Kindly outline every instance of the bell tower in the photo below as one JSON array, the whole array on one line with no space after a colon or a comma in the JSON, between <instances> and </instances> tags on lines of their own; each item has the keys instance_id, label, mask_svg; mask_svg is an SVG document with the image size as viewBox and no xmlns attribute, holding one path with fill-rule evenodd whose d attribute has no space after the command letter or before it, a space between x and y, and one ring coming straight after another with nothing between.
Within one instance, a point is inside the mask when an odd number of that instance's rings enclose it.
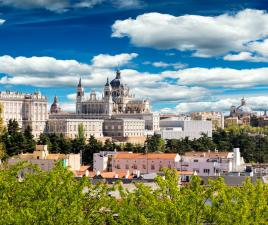
<instances>
[{"instance_id":1,"label":"bell tower","mask_svg":"<svg viewBox=\"0 0 268 225\"><path fill-rule=\"evenodd\" d=\"M84 90L82 86L81 79L80 77L79 82L77 87L76 102L76 112L77 114L81 114L82 112L82 103L84 96Z\"/></svg>"},{"instance_id":2,"label":"bell tower","mask_svg":"<svg viewBox=\"0 0 268 225\"><path fill-rule=\"evenodd\" d=\"M104 98L105 110L105 114L109 116L109 118L112 114L113 107L112 92L112 88L109 82L109 80L107 76L107 81L104 87Z\"/></svg>"}]
</instances>

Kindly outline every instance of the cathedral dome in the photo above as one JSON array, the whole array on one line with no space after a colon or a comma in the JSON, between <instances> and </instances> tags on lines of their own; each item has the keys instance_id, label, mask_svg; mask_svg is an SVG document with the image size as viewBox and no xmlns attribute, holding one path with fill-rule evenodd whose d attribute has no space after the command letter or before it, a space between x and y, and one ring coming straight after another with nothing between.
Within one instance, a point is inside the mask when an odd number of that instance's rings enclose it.
<instances>
[{"instance_id":1,"label":"cathedral dome","mask_svg":"<svg viewBox=\"0 0 268 225\"><path fill-rule=\"evenodd\" d=\"M120 78L121 80L121 75L119 70L117 70L116 74L116 78L111 81L110 84L112 87L113 88L119 88L121 85L122 87L121 83Z\"/></svg>"},{"instance_id":2,"label":"cathedral dome","mask_svg":"<svg viewBox=\"0 0 268 225\"><path fill-rule=\"evenodd\" d=\"M241 116L246 115L248 115L252 113L252 112L251 108L247 105L245 100L243 97L241 100L241 104L237 109L237 110L240 114Z\"/></svg>"}]
</instances>

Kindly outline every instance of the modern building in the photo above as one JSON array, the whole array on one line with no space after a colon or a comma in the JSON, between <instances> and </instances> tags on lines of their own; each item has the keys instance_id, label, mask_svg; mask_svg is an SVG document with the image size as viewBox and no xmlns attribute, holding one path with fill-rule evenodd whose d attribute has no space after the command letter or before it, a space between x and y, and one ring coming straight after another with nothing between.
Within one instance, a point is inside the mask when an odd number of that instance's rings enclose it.
<instances>
[{"instance_id":1,"label":"modern building","mask_svg":"<svg viewBox=\"0 0 268 225\"><path fill-rule=\"evenodd\" d=\"M239 148L234 148L233 152L219 152L215 151L215 152L210 151L206 152L186 152L184 156L183 155L179 164L178 169L182 171L193 171L196 175L205 176L219 176L220 174L232 172L241 172L245 170L246 166L243 157L240 156L240 152Z\"/></svg>"},{"instance_id":2,"label":"modern building","mask_svg":"<svg viewBox=\"0 0 268 225\"><path fill-rule=\"evenodd\" d=\"M149 153L145 154L141 153L118 153L112 156L112 171L117 173L122 172L129 171L130 174L135 174L140 175L138 174L152 173L159 172L164 168L176 169L180 160L180 156L178 154L174 153Z\"/></svg>"},{"instance_id":3,"label":"modern building","mask_svg":"<svg viewBox=\"0 0 268 225\"><path fill-rule=\"evenodd\" d=\"M219 128L223 129L224 127L224 114L220 112L216 112L210 111L212 112L192 112L190 115L192 120L202 120L207 121L205 120L212 121L212 128L213 130L217 130Z\"/></svg>"},{"instance_id":4,"label":"modern building","mask_svg":"<svg viewBox=\"0 0 268 225\"><path fill-rule=\"evenodd\" d=\"M47 145L38 145L37 144L36 149L33 153L23 153L13 157L9 158L8 163L9 165L13 165L25 161L39 166L42 170L47 171L51 170L55 165L55 163L56 163L60 161L63 163L64 167L68 168L72 171L79 171L80 169L81 163L80 154L51 154L48 152Z\"/></svg>"},{"instance_id":5,"label":"modern building","mask_svg":"<svg viewBox=\"0 0 268 225\"><path fill-rule=\"evenodd\" d=\"M66 118L62 117L64 118L50 119L47 121L46 132L49 133L63 134L66 137L70 138L74 138L78 135L79 129L79 125L82 125L83 127L84 134L87 139L92 135L96 138L100 138L103 137L103 120L95 119L78 119Z\"/></svg>"},{"instance_id":6,"label":"modern building","mask_svg":"<svg viewBox=\"0 0 268 225\"><path fill-rule=\"evenodd\" d=\"M32 93L34 94L29 94L17 92L6 91L4 92L0 92L0 102L3 107L2 117L5 124L7 124L10 119L15 119L18 123L21 129L24 130L28 126L32 127L32 132L35 137L37 137L44 132L46 123L48 116L47 106L48 102L47 97L42 96L40 92Z\"/></svg>"},{"instance_id":7,"label":"modern building","mask_svg":"<svg viewBox=\"0 0 268 225\"><path fill-rule=\"evenodd\" d=\"M161 120L160 121L160 131L159 131L155 133L160 134L163 139L182 139L187 137L191 140L201 138L202 134L206 134L208 137L212 137L212 122L210 121L196 120L179 120L176 118L169 118Z\"/></svg>"}]
</instances>

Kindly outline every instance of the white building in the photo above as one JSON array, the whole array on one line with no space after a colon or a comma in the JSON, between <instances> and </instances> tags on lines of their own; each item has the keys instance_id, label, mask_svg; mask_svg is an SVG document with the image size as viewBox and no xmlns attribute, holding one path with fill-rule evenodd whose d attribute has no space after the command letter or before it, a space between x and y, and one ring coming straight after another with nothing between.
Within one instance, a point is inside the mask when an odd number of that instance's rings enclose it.
<instances>
[{"instance_id":1,"label":"white building","mask_svg":"<svg viewBox=\"0 0 268 225\"><path fill-rule=\"evenodd\" d=\"M101 151L101 152L93 154L93 171L97 173L97 172L110 171L112 170L112 157L118 152L114 151Z\"/></svg>"},{"instance_id":2,"label":"white building","mask_svg":"<svg viewBox=\"0 0 268 225\"><path fill-rule=\"evenodd\" d=\"M182 159L178 165L177 169L184 171L192 171L201 176L214 176L219 175L223 173L234 172L240 172L244 171L246 165L245 165L243 157L240 156L239 148L235 148L233 152L210 152L212 151L204 152L186 152Z\"/></svg>"},{"instance_id":3,"label":"white building","mask_svg":"<svg viewBox=\"0 0 268 225\"><path fill-rule=\"evenodd\" d=\"M160 120L160 131L156 134L160 134L163 139L182 139L187 137L191 140L200 138L202 134L206 134L208 137L212 137L212 123L211 121L191 120L177 120L177 118L168 118L166 119Z\"/></svg>"},{"instance_id":4,"label":"white building","mask_svg":"<svg viewBox=\"0 0 268 225\"><path fill-rule=\"evenodd\" d=\"M40 92L37 92L33 94L29 94L16 92L5 91L7 92L0 92L0 102L3 106L2 118L3 118L5 124L7 124L10 119L15 119L18 123L20 127L23 131L28 125L32 128L32 132L35 137L38 137L42 133L43 133L45 129L46 121L48 119L47 102L48 104L47 97L42 96Z\"/></svg>"},{"instance_id":5,"label":"white building","mask_svg":"<svg viewBox=\"0 0 268 225\"><path fill-rule=\"evenodd\" d=\"M63 134L66 137L71 138L75 138L78 134L79 129L79 125L82 124L84 132L85 137L88 138L92 135L96 138L104 137L103 136L103 120L93 119L71 119L65 118L67 119L61 118L57 118L59 119L49 119L47 122L46 132L49 133Z\"/></svg>"},{"instance_id":6,"label":"white building","mask_svg":"<svg viewBox=\"0 0 268 225\"><path fill-rule=\"evenodd\" d=\"M42 170L47 171L51 170L58 161L60 161L63 163L64 167L68 168L72 171L79 171L80 169L81 163L80 154L51 154L48 152L47 145L38 145L37 144L36 149L33 153L23 153L13 157L9 158L8 163L9 165L13 165L22 162L26 161L39 166Z\"/></svg>"}]
</instances>

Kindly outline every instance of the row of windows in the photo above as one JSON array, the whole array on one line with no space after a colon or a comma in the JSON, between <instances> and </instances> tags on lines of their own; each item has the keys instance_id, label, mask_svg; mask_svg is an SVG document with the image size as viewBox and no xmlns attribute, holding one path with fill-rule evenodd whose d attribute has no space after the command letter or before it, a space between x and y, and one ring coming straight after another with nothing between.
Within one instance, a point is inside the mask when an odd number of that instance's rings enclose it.
<instances>
[{"instance_id":1,"label":"row of windows","mask_svg":"<svg viewBox=\"0 0 268 225\"><path fill-rule=\"evenodd\" d=\"M126 164L125 167L125 169L135 169L133 170L141 169L145 170L147 168L145 164L142 165L141 168L138 168L138 165L135 164L131 165ZM148 169L150 167L151 170L155 170L156 168L157 167L153 164L152 163L149 167L148 165ZM121 168L120 164L118 164L114 167L117 169L121 169ZM163 167L164 169L163 165L159 165L159 169L160 171ZM168 165L168 168L171 169L171 165Z\"/></svg>"}]
</instances>

